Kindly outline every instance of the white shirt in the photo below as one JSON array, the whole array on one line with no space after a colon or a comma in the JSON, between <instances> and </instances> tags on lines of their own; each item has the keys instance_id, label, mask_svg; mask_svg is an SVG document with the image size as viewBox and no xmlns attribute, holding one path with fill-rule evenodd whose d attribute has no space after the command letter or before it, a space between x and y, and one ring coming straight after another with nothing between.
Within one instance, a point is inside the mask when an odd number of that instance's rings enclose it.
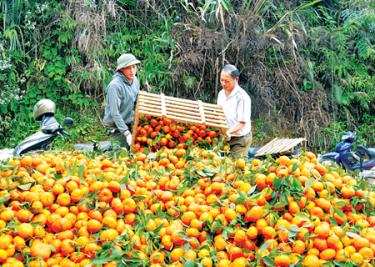
<instances>
[{"instance_id":1,"label":"white shirt","mask_svg":"<svg viewBox=\"0 0 375 267\"><path fill-rule=\"evenodd\" d=\"M229 129L233 128L237 124L240 122L245 122L245 126L238 132L240 133L235 136L243 136L251 132L251 100L247 92L237 85L233 90L229 96L226 96L225 92L222 88L218 95L217 104L223 107L223 109Z\"/></svg>"}]
</instances>

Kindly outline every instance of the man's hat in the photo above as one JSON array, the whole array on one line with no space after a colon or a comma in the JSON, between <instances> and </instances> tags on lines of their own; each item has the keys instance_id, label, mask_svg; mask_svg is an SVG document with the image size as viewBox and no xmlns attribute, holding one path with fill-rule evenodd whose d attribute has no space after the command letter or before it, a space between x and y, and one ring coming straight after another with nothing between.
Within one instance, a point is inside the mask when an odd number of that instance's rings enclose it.
<instances>
[{"instance_id":1,"label":"man's hat","mask_svg":"<svg viewBox=\"0 0 375 267\"><path fill-rule=\"evenodd\" d=\"M117 66L116 71L121 70L119 69L125 68L132 65L139 64L140 62L133 54L129 53L124 53L126 54L122 54L117 60Z\"/></svg>"}]
</instances>

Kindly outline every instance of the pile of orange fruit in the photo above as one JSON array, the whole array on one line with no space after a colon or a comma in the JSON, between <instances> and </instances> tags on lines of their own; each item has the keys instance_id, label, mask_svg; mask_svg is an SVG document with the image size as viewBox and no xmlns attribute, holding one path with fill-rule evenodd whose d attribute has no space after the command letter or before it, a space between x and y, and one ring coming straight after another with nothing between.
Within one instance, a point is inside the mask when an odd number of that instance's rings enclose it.
<instances>
[{"instance_id":1,"label":"pile of orange fruit","mask_svg":"<svg viewBox=\"0 0 375 267\"><path fill-rule=\"evenodd\" d=\"M341 170L319 164L315 154L307 151L294 158L282 156L274 160L233 160L209 150L176 148L162 150L148 154L137 152L133 155L117 155L115 159L104 156L89 157L83 154L72 152L34 154L0 163L0 263L3 267L90 266L221 266L227 267L258 266L374 266L375 238L375 192L363 182Z\"/></svg>"},{"instance_id":2,"label":"pile of orange fruit","mask_svg":"<svg viewBox=\"0 0 375 267\"><path fill-rule=\"evenodd\" d=\"M139 120L139 123L136 129L135 138L133 147L135 151L156 151L163 148L183 148L185 149L192 146L197 146L210 149L213 148L218 148L223 146L224 135L220 129L202 124L194 124L184 123L165 117L157 117L146 114L141 116Z\"/></svg>"}]
</instances>

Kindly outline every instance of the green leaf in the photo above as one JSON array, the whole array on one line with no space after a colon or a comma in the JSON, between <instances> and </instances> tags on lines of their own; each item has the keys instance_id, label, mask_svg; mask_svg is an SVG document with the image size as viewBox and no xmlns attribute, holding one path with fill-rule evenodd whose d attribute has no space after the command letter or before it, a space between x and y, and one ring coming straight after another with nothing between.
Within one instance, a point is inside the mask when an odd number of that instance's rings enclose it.
<instances>
[{"instance_id":1,"label":"green leaf","mask_svg":"<svg viewBox=\"0 0 375 267\"><path fill-rule=\"evenodd\" d=\"M273 259L269 256L264 257L262 258L264 263L267 265L265 266L275 266Z\"/></svg>"},{"instance_id":2,"label":"green leaf","mask_svg":"<svg viewBox=\"0 0 375 267\"><path fill-rule=\"evenodd\" d=\"M221 0L222 2L222 4L226 11L231 12L233 12L233 8L229 1L225 0Z\"/></svg>"},{"instance_id":3,"label":"green leaf","mask_svg":"<svg viewBox=\"0 0 375 267\"><path fill-rule=\"evenodd\" d=\"M27 184L20 185L17 187L21 190L22 190L26 191L30 189L32 187L33 183L25 183Z\"/></svg>"},{"instance_id":4,"label":"green leaf","mask_svg":"<svg viewBox=\"0 0 375 267\"><path fill-rule=\"evenodd\" d=\"M194 267L195 265L193 261L189 260L185 261L186 262L182 265L185 267Z\"/></svg>"},{"instance_id":5,"label":"green leaf","mask_svg":"<svg viewBox=\"0 0 375 267\"><path fill-rule=\"evenodd\" d=\"M343 201L344 200L340 200L336 202L335 203L337 207L342 207L347 205L347 202Z\"/></svg>"},{"instance_id":6,"label":"green leaf","mask_svg":"<svg viewBox=\"0 0 375 267\"><path fill-rule=\"evenodd\" d=\"M343 211L339 209L335 208L334 207L334 211L338 214L337 215L341 217L345 217L345 215Z\"/></svg>"},{"instance_id":7,"label":"green leaf","mask_svg":"<svg viewBox=\"0 0 375 267\"><path fill-rule=\"evenodd\" d=\"M9 192L8 194L7 192L4 196L0 197L0 205L1 205L8 200L9 200L10 196Z\"/></svg>"},{"instance_id":8,"label":"green leaf","mask_svg":"<svg viewBox=\"0 0 375 267\"><path fill-rule=\"evenodd\" d=\"M296 225L291 225L289 229L290 230L294 232L300 232L300 231L299 227L295 226Z\"/></svg>"},{"instance_id":9,"label":"green leaf","mask_svg":"<svg viewBox=\"0 0 375 267\"><path fill-rule=\"evenodd\" d=\"M361 237L361 236L355 233L349 231L345 234L348 234L346 235L355 239L360 239Z\"/></svg>"},{"instance_id":10,"label":"green leaf","mask_svg":"<svg viewBox=\"0 0 375 267\"><path fill-rule=\"evenodd\" d=\"M292 172L296 171L298 168L298 164L299 163L295 162L292 167Z\"/></svg>"},{"instance_id":11,"label":"green leaf","mask_svg":"<svg viewBox=\"0 0 375 267\"><path fill-rule=\"evenodd\" d=\"M269 242L264 242L261 246L259 251L262 253L263 252L268 248L269 244Z\"/></svg>"}]
</instances>

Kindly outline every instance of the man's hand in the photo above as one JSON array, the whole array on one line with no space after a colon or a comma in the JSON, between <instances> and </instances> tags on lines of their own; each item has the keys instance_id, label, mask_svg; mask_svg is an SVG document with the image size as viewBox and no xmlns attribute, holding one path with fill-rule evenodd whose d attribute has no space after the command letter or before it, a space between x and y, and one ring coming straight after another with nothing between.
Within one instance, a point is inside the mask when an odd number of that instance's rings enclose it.
<instances>
[{"instance_id":1,"label":"man's hand","mask_svg":"<svg viewBox=\"0 0 375 267\"><path fill-rule=\"evenodd\" d=\"M129 130L128 130L124 132L124 136L126 137L126 141L129 146L130 147L132 143L132 136Z\"/></svg>"},{"instance_id":2,"label":"man's hand","mask_svg":"<svg viewBox=\"0 0 375 267\"><path fill-rule=\"evenodd\" d=\"M231 135L228 130L225 134L224 140L226 141L230 141L231 137Z\"/></svg>"}]
</instances>

